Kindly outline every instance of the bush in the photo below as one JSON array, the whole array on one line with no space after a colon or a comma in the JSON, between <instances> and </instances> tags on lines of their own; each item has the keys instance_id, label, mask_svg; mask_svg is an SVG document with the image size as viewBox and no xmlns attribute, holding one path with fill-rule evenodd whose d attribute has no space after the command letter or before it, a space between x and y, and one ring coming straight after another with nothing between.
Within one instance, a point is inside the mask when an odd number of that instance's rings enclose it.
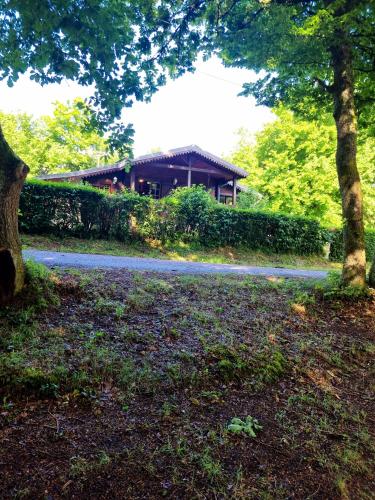
<instances>
[{"instance_id":1,"label":"bush","mask_svg":"<svg viewBox=\"0 0 375 500\"><path fill-rule=\"evenodd\" d=\"M292 217L279 214L236 209L224 206L216 205L212 211L210 224L206 233L201 235L201 242L210 245L220 246L227 245L237 246L242 245L254 249L262 249L266 251L278 253L293 253L303 255L322 253L323 246L327 240L327 233L316 221L300 217Z\"/></svg>"},{"instance_id":2,"label":"bush","mask_svg":"<svg viewBox=\"0 0 375 500\"><path fill-rule=\"evenodd\" d=\"M343 230L336 230L330 232L330 240L331 242L329 258L332 261L343 261ZM365 239L366 257L367 261L372 261L375 257L375 230L365 230Z\"/></svg>"},{"instance_id":3,"label":"bush","mask_svg":"<svg viewBox=\"0 0 375 500\"><path fill-rule=\"evenodd\" d=\"M164 242L168 240L186 240L190 241L198 239L203 234L207 231L208 227L211 223L211 216L212 208L216 205L215 201L203 186L195 186L190 188L184 187L175 189L170 195L154 203L153 212L145 229L145 234L154 238L159 239Z\"/></svg>"},{"instance_id":4,"label":"bush","mask_svg":"<svg viewBox=\"0 0 375 500\"><path fill-rule=\"evenodd\" d=\"M151 237L163 241L187 241L213 247L230 245L239 246L279 253L312 254L320 254L324 245L328 240L328 232L321 227L318 222L304 218L250 210L240 209L218 204L202 185L189 188L177 188L167 197L156 201L128 190L122 194L110 195L104 191L88 186L65 183L49 183L37 181L32 181L25 184L20 203L20 230L29 233L66 235L86 238L94 237L124 241L135 236ZM137 222L137 234L130 228L133 217Z\"/></svg>"},{"instance_id":5,"label":"bush","mask_svg":"<svg viewBox=\"0 0 375 500\"><path fill-rule=\"evenodd\" d=\"M243 210L217 204L209 194L200 185L192 188L180 188L174 191L172 195L156 203L151 217L148 221L148 235L163 241L169 240L173 241L182 240L195 241L200 244L213 247L229 245L234 246L242 245L254 249L260 249L272 252L304 254L320 254L328 238L328 233L315 221L300 217L291 217L279 214Z\"/></svg>"},{"instance_id":6,"label":"bush","mask_svg":"<svg viewBox=\"0 0 375 500\"><path fill-rule=\"evenodd\" d=\"M130 221L133 216L142 223L148 213L150 205L150 199L129 191L116 195L109 195L104 191L89 186L66 183L50 183L39 181L28 181L25 185L21 195L19 224L20 230L26 233L51 234L62 236L74 236L83 238L96 237L107 239L113 238L122 241L126 240L132 235Z\"/></svg>"}]
</instances>

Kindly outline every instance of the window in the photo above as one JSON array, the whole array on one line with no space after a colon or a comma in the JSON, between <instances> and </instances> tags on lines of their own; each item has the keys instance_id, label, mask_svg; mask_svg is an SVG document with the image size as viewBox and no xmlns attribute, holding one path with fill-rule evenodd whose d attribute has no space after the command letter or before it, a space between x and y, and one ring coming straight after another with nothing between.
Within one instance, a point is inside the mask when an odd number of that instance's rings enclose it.
<instances>
[{"instance_id":1,"label":"window","mask_svg":"<svg viewBox=\"0 0 375 500\"><path fill-rule=\"evenodd\" d=\"M220 195L220 203L227 204L232 204L233 202L233 197L230 195Z\"/></svg>"},{"instance_id":2,"label":"window","mask_svg":"<svg viewBox=\"0 0 375 500\"><path fill-rule=\"evenodd\" d=\"M145 181L141 182L140 180L139 183L139 193L142 195L148 195L154 198L155 199L159 199L161 195L161 184L157 182Z\"/></svg>"}]
</instances>

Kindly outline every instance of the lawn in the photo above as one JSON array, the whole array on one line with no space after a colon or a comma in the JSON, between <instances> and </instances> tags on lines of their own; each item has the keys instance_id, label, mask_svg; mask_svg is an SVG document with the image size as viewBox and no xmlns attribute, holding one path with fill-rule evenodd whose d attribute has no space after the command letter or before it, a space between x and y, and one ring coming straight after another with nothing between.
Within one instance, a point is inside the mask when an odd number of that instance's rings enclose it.
<instances>
[{"instance_id":1,"label":"lawn","mask_svg":"<svg viewBox=\"0 0 375 500\"><path fill-rule=\"evenodd\" d=\"M50 274L38 265L29 264L29 285L18 302L2 311L0 322L0 465L0 498L110 498L137 498L233 498L240 499L373 498L374 464L374 366L375 296L352 300L337 298L333 286L308 281L221 276L205 277L119 271L58 270Z\"/></svg>"},{"instance_id":2,"label":"lawn","mask_svg":"<svg viewBox=\"0 0 375 500\"><path fill-rule=\"evenodd\" d=\"M127 244L116 241L98 240L86 240L75 238L59 238L52 236L22 235L23 248L36 248L34 249L71 252L105 254L123 256L146 257L184 261L237 264L278 267L313 269L338 269L342 266L338 263L329 262L323 256L299 256L291 254L270 254L263 251L257 251L246 248L239 248L227 247L215 249L210 249L195 245L184 243L170 243L164 245L157 241L135 242L131 244Z\"/></svg>"}]
</instances>

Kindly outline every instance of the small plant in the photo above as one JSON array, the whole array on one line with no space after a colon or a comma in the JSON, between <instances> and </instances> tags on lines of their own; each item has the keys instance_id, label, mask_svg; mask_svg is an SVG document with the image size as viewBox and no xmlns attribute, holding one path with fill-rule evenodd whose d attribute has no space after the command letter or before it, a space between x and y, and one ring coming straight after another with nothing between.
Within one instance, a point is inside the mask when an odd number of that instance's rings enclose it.
<instances>
[{"instance_id":1,"label":"small plant","mask_svg":"<svg viewBox=\"0 0 375 500\"><path fill-rule=\"evenodd\" d=\"M316 285L315 289L316 293L320 294L324 299L329 300L346 300L350 301L359 299L360 298L364 298L368 296L369 292L368 288L364 288L359 286L352 286L344 287L341 282L341 277L338 273L334 272L329 272L327 279L323 282Z\"/></svg>"},{"instance_id":2,"label":"small plant","mask_svg":"<svg viewBox=\"0 0 375 500\"><path fill-rule=\"evenodd\" d=\"M257 419L251 416L247 416L245 420L235 417L233 418L227 428L229 432L235 433L236 434L240 434L244 433L250 437L255 438L257 434L262 428Z\"/></svg>"},{"instance_id":3,"label":"small plant","mask_svg":"<svg viewBox=\"0 0 375 500\"><path fill-rule=\"evenodd\" d=\"M210 448L206 447L204 451L200 458L200 464L205 474L209 480L213 480L222 474L222 467L219 461L214 460L211 454Z\"/></svg>"},{"instance_id":4,"label":"small plant","mask_svg":"<svg viewBox=\"0 0 375 500\"><path fill-rule=\"evenodd\" d=\"M149 279L145 285L144 290L150 293L156 293L154 294L164 293L168 293L172 291L173 290L173 286L171 284L164 280L160 279Z\"/></svg>"},{"instance_id":5,"label":"small plant","mask_svg":"<svg viewBox=\"0 0 375 500\"><path fill-rule=\"evenodd\" d=\"M142 313L148 312L153 306L155 302L155 298L151 294L140 288L137 289L129 293L126 300L127 305L129 311L133 312Z\"/></svg>"}]
</instances>

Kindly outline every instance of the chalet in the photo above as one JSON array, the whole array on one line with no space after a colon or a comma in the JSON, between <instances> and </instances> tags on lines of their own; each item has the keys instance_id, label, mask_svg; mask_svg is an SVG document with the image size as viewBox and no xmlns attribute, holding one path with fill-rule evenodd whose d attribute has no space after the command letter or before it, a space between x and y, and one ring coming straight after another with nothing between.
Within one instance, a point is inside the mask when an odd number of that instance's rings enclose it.
<instances>
[{"instance_id":1,"label":"chalet","mask_svg":"<svg viewBox=\"0 0 375 500\"><path fill-rule=\"evenodd\" d=\"M126 188L136 191L143 195L148 195L158 199L168 195L174 188L201 184L205 186L219 202L235 205L238 192L245 189L238 185L238 180L246 177L248 172L196 146L190 146L173 149L167 152L159 152L141 156L130 161L130 169L128 161L123 160L111 165L97 167L85 170L40 176L40 179L51 181L88 182L96 187L107 189L111 192L121 191Z\"/></svg>"}]
</instances>

